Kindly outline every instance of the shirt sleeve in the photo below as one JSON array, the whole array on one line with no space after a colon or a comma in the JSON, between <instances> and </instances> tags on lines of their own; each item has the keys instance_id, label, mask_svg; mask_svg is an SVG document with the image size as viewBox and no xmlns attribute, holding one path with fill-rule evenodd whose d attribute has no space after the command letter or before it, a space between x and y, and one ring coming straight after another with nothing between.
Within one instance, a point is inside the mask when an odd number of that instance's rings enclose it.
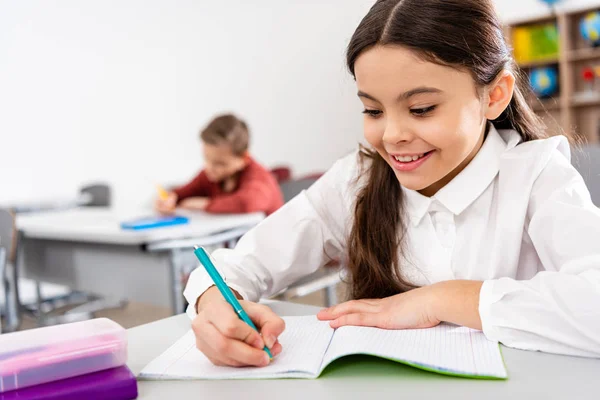
<instances>
[{"instance_id":1,"label":"shirt sleeve","mask_svg":"<svg viewBox=\"0 0 600 400\"><path fill-rule=\"evenodd\" d=\"M528 210L529 225L525 228L545 269L529 280L518 280L507 278L485 281L481 289L479 307L483 330L488 338L499 341L508 346L522 349L591 357L600 357L600 211L591 201L588 189L579 174L557 150L534 184Z\"/></svg>"},{"instance_id":2,"label":"shirt sleeve","mask_svg":"<svg viewBox=\"0 0 600 400\"><path fill-rule=\"evenodd\" d=\"M220 249L213 252L212 256L218 269L224 277L229 287L237 291L245 300L257 301L260 297L275 295L296 281L320 268L333 259L340 258L346 247L346 222L352 211L351 205L354 195L350 193L356 166L356 155L351 155L339 161L320 179L307 190L301 193L243 236L234 249ZM214 283L201 266L192 272L184 293L189 304L187 312L192 319L197 315L195 307L198 297Z\"/></svg>"},{"instance_id":3,"label":"shirt sleeve","mask_svg":"<svg viewBox=\"0 0 600 400\"><path fill-rule=\"evenodd\" d=\"M210 182L207 177L205 171L202 171L190 182L187 184L174 190L178 197L178 202L190 197L205 197L209 196L210 192Z\"/></svg>"}]
</instances>

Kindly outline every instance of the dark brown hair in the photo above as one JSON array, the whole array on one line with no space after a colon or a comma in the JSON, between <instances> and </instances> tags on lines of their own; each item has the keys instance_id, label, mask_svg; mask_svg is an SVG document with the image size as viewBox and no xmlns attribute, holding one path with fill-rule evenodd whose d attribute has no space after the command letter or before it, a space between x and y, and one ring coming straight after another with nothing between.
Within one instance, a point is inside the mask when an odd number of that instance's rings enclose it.
<instances>
[{"instance_id":1,"label":"dark brown hair","mask_svg":"<svg viewBox=\"0 0 600 400\"><path fill-rule=\"evenodd\" d=\"M546 137L546 127L525 101L530 88L518 71L505 41L500 23L490 0L380 0L375 3L356 29L347 49L347 66L354 77L354 63L363 52L375 46L398 45L412 50L424 60L470 72L478 89L493 82L501 71L508 70L515 74L517 81L510 104L500 117L492 121L497 129L515 129L525 141ZM367 175L366 183L359 191L354 211L354 221L349 235L348 248L348 267L352 281L351 298L382 298L403 292L414 288L413 284L403 278L400 263L405 259L404 238L406 233L403 198L401 187L393 171L376 151L363 148L360 153L364 171Z\"/></svg>"},{"instance_id":2,"label":"dark brown hair","mask_svg":"<svg viewBox=\"0 0 600 400\"><path fill-rule=\"evenodd\" d=\"M200 133L201 140L205 143L213 145L220 145L225 143L230 146L233 153L238 156L243 156L248 149L249 145L249 131L246 123L232 114L226 114L215 117Z\"/></svg>"}]
</instances>

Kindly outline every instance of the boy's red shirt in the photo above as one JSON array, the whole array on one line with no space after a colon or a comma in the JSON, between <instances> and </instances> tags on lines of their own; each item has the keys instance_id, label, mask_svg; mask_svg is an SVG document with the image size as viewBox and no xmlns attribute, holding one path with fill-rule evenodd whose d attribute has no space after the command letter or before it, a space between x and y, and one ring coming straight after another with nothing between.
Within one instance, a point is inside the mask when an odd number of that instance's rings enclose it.
<instances>
[{"instance_id":1,"label":"boy's red shirt","mask_svg":"<svg viewBox=\"0 0 600 400\"><path fill-rule=\"evenodd\" d=\"M203 169L190 183L174 190L178 197L178 202L190 197L207 197L211 199L205 211L213 213L237 213L264 212L268 215L271 214L283 205L283 196L275 177L266 169L250 157L247 166L240 172L236 189L231 192L224 192L220 183L210 182Z\"/></svg>"}]
</instances>

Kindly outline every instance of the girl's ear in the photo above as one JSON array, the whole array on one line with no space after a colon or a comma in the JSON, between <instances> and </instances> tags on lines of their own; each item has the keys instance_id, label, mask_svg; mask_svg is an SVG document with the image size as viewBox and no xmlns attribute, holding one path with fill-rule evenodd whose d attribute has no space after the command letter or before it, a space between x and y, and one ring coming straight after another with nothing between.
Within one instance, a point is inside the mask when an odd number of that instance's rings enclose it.
<instances>
[{"instance_id":1,"label":"girl's ear","mask_svg":"<svg viewBox=\"0 0 600 400\"><path fill-rule=\"evenodd\" d=\"M488 87L484 100L486 103L485 117L489 120L493 120L499 117L508 106L512 98L515 84L515 76L510 72L505 70L499 74L499 77Z\"/></svg>"}]
</instances>

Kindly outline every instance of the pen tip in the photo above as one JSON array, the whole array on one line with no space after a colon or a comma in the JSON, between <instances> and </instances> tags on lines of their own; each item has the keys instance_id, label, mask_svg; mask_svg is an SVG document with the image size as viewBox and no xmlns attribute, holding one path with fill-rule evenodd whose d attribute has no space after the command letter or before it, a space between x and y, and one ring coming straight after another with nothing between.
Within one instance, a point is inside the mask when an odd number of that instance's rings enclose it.
<instances>
[{"instance_id":1,"label":"pen tip","mask_svg":"<svg viewBox=\"0 0 600 400\"><path fill-rule=\"evenodd\" d=\"M194 246L194 250L200 249L199 248L199 246L195 245Z\"/></svg>"}]
</instances>

